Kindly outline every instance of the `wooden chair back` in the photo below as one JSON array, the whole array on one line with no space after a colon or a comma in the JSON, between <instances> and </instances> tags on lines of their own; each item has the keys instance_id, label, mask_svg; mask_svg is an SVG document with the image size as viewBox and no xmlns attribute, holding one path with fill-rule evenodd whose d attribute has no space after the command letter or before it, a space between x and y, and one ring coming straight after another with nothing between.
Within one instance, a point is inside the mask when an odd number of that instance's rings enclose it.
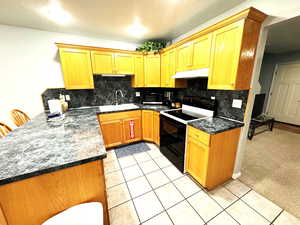
<instances>
[{"instance_id":1,"label":"wooden chair back","mask_svg":"<svg viewBox=\"0 0 300 225\"><path fill-rule=\"evenodd\" d=\"M8 133L12 131L12 129L8 126L5 124L0 122L0 138L2 138L8 134Z\"/></svg>"},{"instance_id":2,"label":"wooden chair back","mask_svg":"<svg viewBox=\"0 0 300 225\"><path fill-rule=\"evenodd\" d=\"M26 122L30 120L30 118L23 112L17 109L15 109L11 111L11 117L16 126L21 126L26 123Z\"/></svg>"}]
</instances>

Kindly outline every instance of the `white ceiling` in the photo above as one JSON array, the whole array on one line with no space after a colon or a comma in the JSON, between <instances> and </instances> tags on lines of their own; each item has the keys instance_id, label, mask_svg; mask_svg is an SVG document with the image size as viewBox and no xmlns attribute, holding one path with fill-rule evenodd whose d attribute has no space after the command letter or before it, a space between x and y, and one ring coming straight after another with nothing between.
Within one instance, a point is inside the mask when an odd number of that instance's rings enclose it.
<instances>
[{"instance_id":1,"label":"white ceiling","mask_svg":"<svg viewBox=\"0 0 300 225\"><path fill-rule=\"evenodd\" d=\"M282 22L270 26L268 36L266 47L266 52L271 53L280 53L298 51L300 50L300 16L294 18L286 20Z\"/></svg>"},{"instance_id":2,"label":"white ceiling","mask_svg":"<svg viewBox=\"0 0 300 225\"><path fill-rule=\"evenodd\" d=\"M50 31L61 32L85 35L107 39L137 42L148 39L164 39L169 40L174 38L181 34L185 33L195 27L243 2L245 0L146 0L60 0L62 8L71 14L73 18L72 22L67 25L59 25L49 20L38 12L39 10L49 4L49 0L2 0L0 10L0 23L10 25L26 27ZM141 22L149 31L147 34L140 38L130 36L125 30L133 21L135 17L139 17Z\"/></svg>"}]
</instances>

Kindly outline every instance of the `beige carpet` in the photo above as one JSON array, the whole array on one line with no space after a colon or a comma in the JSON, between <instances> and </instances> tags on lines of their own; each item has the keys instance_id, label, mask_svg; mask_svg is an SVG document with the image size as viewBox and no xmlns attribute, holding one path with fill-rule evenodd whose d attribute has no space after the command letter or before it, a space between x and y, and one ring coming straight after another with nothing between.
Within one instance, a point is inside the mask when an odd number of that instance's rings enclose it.
<instances>
[{"instance_id":1,"label":"beige carpet","mask_svg":"<svg viewBox=\"0 0 300 225\"><path fill-rule=\"evenodd\" d=\"M242 173L240 180L278 205L300 219L300 134L276 128L274 128L273 132L267 131L261 133L253 137L252 141L247 141L247 149L243 164Z\"/></svg>"}]
</instances>

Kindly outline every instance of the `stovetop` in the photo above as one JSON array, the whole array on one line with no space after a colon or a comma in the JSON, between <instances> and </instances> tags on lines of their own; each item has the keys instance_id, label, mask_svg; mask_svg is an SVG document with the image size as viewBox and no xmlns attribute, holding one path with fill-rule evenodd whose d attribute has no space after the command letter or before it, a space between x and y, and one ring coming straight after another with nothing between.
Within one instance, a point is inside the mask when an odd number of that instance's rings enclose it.
<instances>
[{"instance_id":1,"label":"stovetop","mask_svg":"<svg viewBox=\"0 0 300 225\"><path fill-rule=\"evenodd\" d=\"M178 110L169 111L165 112L165 113L181 119L185 121L187 121L203 118L208 116L201 115L199 115L195 116L190 114L192 113L185 112L180 109Z\"/></svg>"}]
</instances>

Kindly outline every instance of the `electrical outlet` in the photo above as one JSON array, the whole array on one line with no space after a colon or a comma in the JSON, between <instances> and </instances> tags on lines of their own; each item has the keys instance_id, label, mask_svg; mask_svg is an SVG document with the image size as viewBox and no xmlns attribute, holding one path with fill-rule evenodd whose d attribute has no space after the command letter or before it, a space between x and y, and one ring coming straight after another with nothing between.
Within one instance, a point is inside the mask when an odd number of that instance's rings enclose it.
<instances>
[{"instance_id":1,"label":"electrical outlet","mask_svg":"<svg viewBox=\"0 0 300 225\"><path fill-rule=\"evenodd\" d=\"M65 95L65 97L66 101L70 101L70 95Z\"/></svg>"},{"instance_id":2,"label":"electrical outlet","mask_svg":"<svg viewBox=\"0 0 300 225\"><path fill-rule=\"evenodd\" d=\"M234 108L240 108L241 110L242 106L242 100L238 99L233 99L232 106Z\"/></svg>"},{"instance_id":3,"label":"electrical outlet","mask_svg":"<svg viewBox=\"0 0 300 225\"><path fill-rule=\"evenodd\" d=\"M140 92L134 92L136 93L136 97L140 97Z\"/></svg>"}]
</instances>

